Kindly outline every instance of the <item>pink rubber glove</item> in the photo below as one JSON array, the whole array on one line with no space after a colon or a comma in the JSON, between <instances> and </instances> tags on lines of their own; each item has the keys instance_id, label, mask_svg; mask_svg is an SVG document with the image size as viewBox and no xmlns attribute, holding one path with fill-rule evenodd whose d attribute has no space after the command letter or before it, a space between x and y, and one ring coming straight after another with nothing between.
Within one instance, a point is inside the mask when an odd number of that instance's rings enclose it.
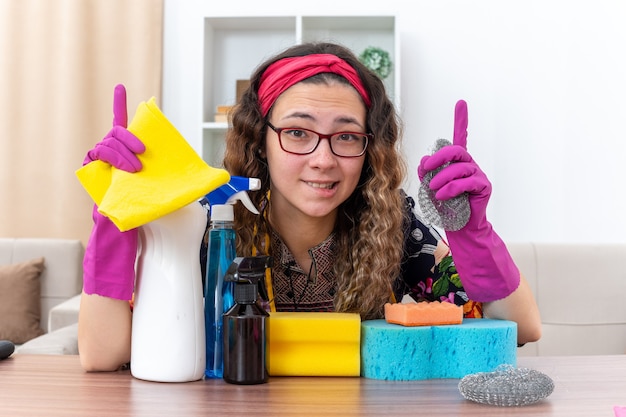
<instances>
[{"instance_id":1,"label":"pink rubber glove","mask_svg":"<svg viewBox=\"0 0 626 417\"><path fill-rule=\"evenodd\" d=\"M142 169L142 164L136 155L145 152L145 145L132 133L126 129L127 125L127 117L126 94L125 88L122 84L115 86L114 95L114 114L113 127L102 140L92 149L87 154L83 162L84 165L95 160L100 160L108 163L116 168L129 172L136 172Z\"/></svg>"},{"instance_id":2,"label":"pink rubber glove","mask_svg":"<svg viewBox=\"0 0 626 417\"><path fill-rule=\"evenodd\" d=\"M137 249L138 229L132 229L122 233L109 219L99 213L95 204L92 213L94 223L84 256L83 265L83 289L86 294L94 294L122 300L131 300L134 288L135 272L134 268ZM113 110L114 116L113 122L114 126L105 139L92 150L85 159L86 163L98 158L109 163L117 168L132 172L141 169L141 164L133 151L143 152L146 148L133 134L126 130L127 117L126 96L124 86L118 85L115 89ZM127 141L131 143L131 147L126 146Z\"/></svg>"},{"instance_id":3,"label":"pink rubber glove","mask_svg":"<svg viewBox=\"0 0 626 417\"><path fill-rule=\"evenodd\" d=\"M492 188L491 183L466 150L468 117L467 112L467 104L462 100L457 103L455 110L455 122L453 144L442 148L431 156L423 157L417 170L421 181L426 173L446 163L451 163L432 178L430 186L438 200L446 200L467 192L471 211L468 223L459 231L445 231L454 261L465 290L470 299L481 302L495 301L506 297L516 290L520 282L520 273L503 242L486 219L486 211Z\"/></svg>"},{"instance_id":4,"label":"pink rubber glove","mask_svg":"<svg viewBox=\"0 0 626 417\"><path fill-rule=\"evenodd\" d=\"M86 249L83 262L83 289L86 294L94 294L122 300L131 300L134 288L135 272L134 268L137 249L138 229L132 229L122 233L108 218L98 213L96 204L93 209L93 215L94 225Z\"/></svg>"}]
</instances>

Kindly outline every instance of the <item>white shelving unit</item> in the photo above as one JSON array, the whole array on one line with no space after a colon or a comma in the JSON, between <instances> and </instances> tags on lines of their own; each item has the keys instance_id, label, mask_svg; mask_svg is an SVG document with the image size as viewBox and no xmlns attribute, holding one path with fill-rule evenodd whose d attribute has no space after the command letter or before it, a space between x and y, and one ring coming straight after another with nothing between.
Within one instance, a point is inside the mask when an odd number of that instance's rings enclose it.
<instances>
[{"instance_id":1,"label":"white shelving unit","mask_svg":"<svg viewBox=\"0 0 626 417\"><path fill-rule=\"evenodd\" d=\"M399 77L400 60L394 16L241 16L211 16L204 14L201 23L178 21L176 27L177 40L195 41L195 45L190 45L185 49L191 54L202 54L194 57L178 56L178 63L201 64L201 72L197 68L186 71L175 69L169 72L168 68L175 68L166 62L164 78L164 96L173 100L194 94L194 99L178 108L179 120L175 120L177 111L171 106L166 107L173 115L173 121L200 155L211 165L220 166L223 153L225 133L228 127L226 123L214 122L217 106L234 104L236 100L236 81L242 79L248 79L257 66L266 59L294 44L311 41L334 41L349 47L358 55L368 46L376 46L388 51L393 63L393 73L384 80L390 97L399 105L400 94ZM168 47L168 33L173 33L174 27L168 32L166 25L166 57L176 55ZM199 115L201 119L194 122L191 118ZM201 99L196 96L197 92L201 93ZM192 19L189 11L186 18Z\"/></svg>"}]
</instances>

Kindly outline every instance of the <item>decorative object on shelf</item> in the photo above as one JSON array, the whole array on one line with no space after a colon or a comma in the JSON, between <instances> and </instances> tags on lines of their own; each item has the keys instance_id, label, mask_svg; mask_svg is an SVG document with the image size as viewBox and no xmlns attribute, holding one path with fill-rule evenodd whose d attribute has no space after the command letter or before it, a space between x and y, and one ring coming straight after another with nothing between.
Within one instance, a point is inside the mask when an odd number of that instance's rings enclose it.
<instances>
[{"instance_id":1,"label":"decorative object on shelf","mask_svg":"<svg viewBox=\"0 0 626 417\"><path fill-rule=\"evenodd\" d=\"M392 63L388 52L381 48L370 46L363 51L359 57L359 60L367 67L382 79L387 78L391 72Z\"/></svg>"}]
</instances>

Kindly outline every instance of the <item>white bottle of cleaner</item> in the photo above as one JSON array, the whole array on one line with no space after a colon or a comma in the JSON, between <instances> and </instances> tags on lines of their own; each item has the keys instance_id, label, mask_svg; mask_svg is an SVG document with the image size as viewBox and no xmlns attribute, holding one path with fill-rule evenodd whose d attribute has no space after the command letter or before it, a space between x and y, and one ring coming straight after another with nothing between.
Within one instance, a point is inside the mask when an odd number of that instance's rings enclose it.
<instances>
[{"instance_id":1,"label":"white bottle of cleaner","mask_svg":"<svg viewBox=\"0 0 626 417\"><path fill-rule=\"evenodd\" d=\"M202 277L200 266L199 251L207 220L207 210L197 201L141 227L139 233L139 248L137 266L137 276L132 323L131 374L140 379L162 382L184 382L198 380L203 377L206 363Z\"/></svg>"}]
</instances>

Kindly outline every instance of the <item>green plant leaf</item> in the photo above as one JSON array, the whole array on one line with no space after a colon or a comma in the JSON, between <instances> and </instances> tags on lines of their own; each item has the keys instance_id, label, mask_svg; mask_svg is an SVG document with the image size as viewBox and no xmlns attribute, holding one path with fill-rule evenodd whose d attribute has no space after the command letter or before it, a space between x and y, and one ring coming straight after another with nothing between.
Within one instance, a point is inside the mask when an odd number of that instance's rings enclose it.
<instances>
[{"instance_id":1,"label":"green plant leaf","mask_svg":"<svg viewBox=\"0 0 626 417\"><path fill-rule=\"evenodd\" d=\"M392 63L388 52L381 48L369 46L359 56L359 60L367 67L382 79L388 77L391 72Z\"/></svg>"}]
</instances>

